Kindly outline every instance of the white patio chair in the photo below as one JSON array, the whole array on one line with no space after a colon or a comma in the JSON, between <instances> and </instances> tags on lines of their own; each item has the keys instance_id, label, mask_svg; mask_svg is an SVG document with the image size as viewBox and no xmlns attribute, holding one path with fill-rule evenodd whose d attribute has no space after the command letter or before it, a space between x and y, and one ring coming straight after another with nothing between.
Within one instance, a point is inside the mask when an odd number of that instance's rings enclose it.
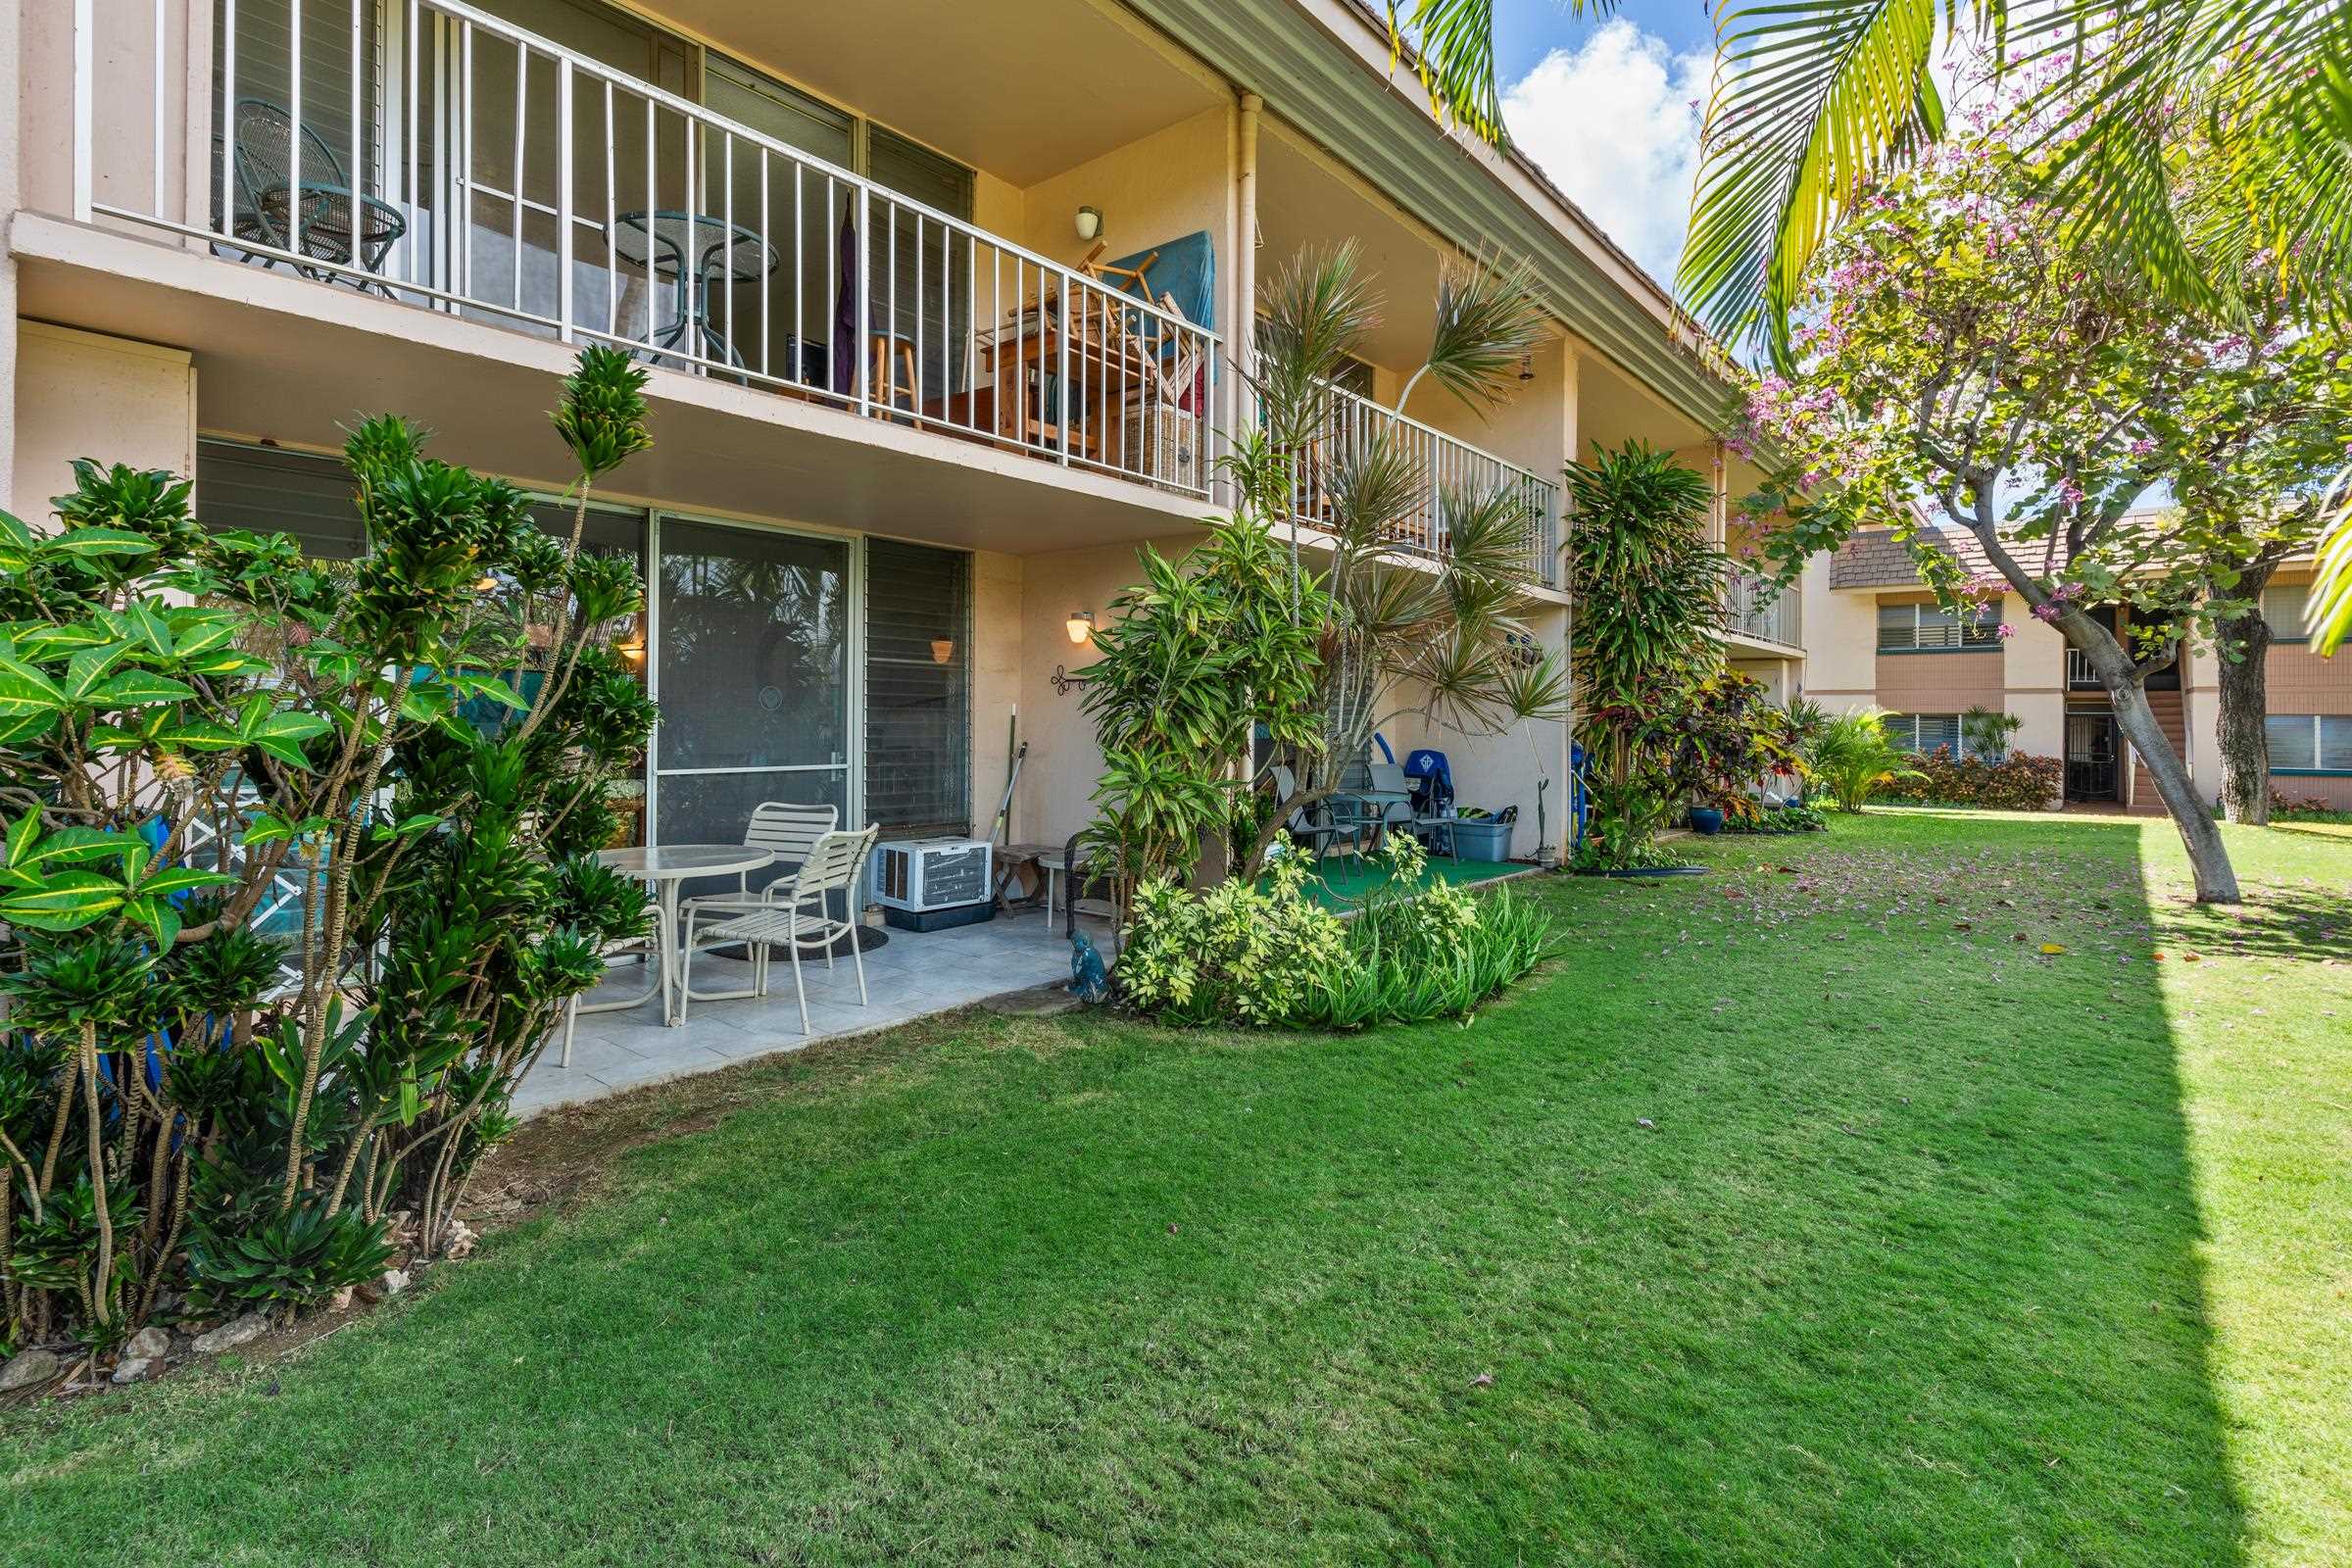
<instances>
[{"instance_id":1,"label":"white patio chair","mask_svg":"<svg viewBox=\"0 0 2352 1568\"><path fill-rule=\"evenodd\" d=\"M858 832L830 832L813 843L794 875L771 886L763 898L733 901L704 900L686 911L678 1019L683 1024L689 1002L765 998L772 946L785 946L791 960L804 1036L810 1032L801 962L802 950L823 950L828 968L834 967L834 947L845 935L850 939L862 1005L868 1002L861 956L856 937L863 892L862 867L879 834L878 825ZM691 984L691 962L698 946L707 948L746 945L755 972L751 989L721 993L694 993ZM828 896L837 891L845 897L844 914L836 919L829 909Z\"/></svg>"},{"instance_id":2,"label":"white patio chair","mask_svg":"<svg viewBox=\"0 0 2352 1568\"><path fill-rule=\"evenodd\" d=\"M738 905L782 888L792 880L792 868L805 861L815 842L838 827L839 808L835 806L765 801L753 810L745 835L746 848L770 852L785 868L784 874L773 879L758 896L749 887L750 870L740 874L737 894L701 895L683 902L681 911L698 906Z\"/></svg>"}]
</instances>

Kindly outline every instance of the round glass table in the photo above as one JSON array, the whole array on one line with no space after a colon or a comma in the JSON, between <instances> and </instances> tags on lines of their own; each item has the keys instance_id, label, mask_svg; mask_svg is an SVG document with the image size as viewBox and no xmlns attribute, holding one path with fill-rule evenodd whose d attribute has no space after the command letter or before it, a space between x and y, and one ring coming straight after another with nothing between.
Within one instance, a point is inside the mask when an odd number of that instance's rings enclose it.
<instances>
[{"instance_id":1,"label":"round glass table","mask_svg":"<svg viewBox=\"0 0 2352 1568\"><path fill-rule=\"evenodd\" d=\"M676 1025L678 1016L672 979L673 959L678 947L677 912L682 882L696 877L739 875L768 865L776 858L771 853L739 845L689 845L606 850L597 854L598 862L621 874L645 882L654 895L658 913L656 977L653 984L637 996L618 1001L580 1005L580 1013L612 1011L639 1006L659 993L662 1000L664 1022Z\"/></svg>"}]
</instances>

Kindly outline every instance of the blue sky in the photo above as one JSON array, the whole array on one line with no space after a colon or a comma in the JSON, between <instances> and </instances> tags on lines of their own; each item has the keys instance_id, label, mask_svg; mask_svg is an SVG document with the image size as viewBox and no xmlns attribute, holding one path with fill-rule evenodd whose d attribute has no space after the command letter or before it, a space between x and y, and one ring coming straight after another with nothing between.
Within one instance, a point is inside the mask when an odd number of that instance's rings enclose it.
<instances>
[{"instance_id":1,"label":"blue sky","mask_svg":"<svg viewBox=\"0 0 2352 1568\"><path fill-rule=\"evenodd\" d=\"M1494 0L1498 67L1505 80L1517 80L1554 48L1573 48L1591 35L1600 24L1573 16L1568 0ZM1623 0L1617 15L1680 53L1701 53L1711 49L1713 34L1710 6L1703 0Z\"/></svg>"},{"instance_id":2,"label":"blue sky","mask_svg":"<svg viewBox=\"0 0 2352 1568\"><path fill-rule=\"evenodd\" d=\"M1495 0L1497 70L1504 86L1504 115L1514 140L1604 231L1659 280L1670 284L1679 258L1695 166L1699 115L1693 101L1704 99L1713 62L1713 30L1708 0L1628 0L1605 22L1574 15L1567 0Z\"/></svg>"}]
</instances>

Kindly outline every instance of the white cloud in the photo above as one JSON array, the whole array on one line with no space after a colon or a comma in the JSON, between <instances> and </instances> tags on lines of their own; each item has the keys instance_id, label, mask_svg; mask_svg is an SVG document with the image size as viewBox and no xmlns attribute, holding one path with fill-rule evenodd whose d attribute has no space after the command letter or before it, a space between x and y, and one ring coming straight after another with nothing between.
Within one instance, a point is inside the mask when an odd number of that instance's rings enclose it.
<instances>
[{"instance_id":1,"label":"white cloud","mask_svg":"<svg viewBox=\"0 0 2352 1568\"><path fill-rule=\"evenodd\" d=\"M1621 18L1608 22L1575 49L1555 49L1506 90L1502 107L1513 141L1618 244L1656 278L1670 287L1682 249L1698 154L1699 114L1713 66L1711 54L1675 54L1664 41Z\"/></svg>"}]
</instances>

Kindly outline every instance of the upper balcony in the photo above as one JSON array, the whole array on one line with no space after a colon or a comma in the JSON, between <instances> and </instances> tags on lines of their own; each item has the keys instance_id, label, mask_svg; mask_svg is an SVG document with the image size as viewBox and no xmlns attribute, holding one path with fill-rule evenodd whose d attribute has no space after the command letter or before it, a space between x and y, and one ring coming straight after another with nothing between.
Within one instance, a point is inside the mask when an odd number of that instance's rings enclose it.
<instances>
[{"instance_id":1,"label":"upper balcony","mask_svg":"<svg viewBox=\"0 0 2352 1568\"><path fill-rule=\"evenodd\" d=\"M1735 565L1726 573L1725 628L1734 635L1789 648L1802 648L1800 602L1793 589L1782 589L1758 574Z\"/></svg>"},{"instance_id":2,"label":"upper balcony","mask_svg":"<svg viewBox=\"0 0 2352 1568\"><path fill-rule=\"evenodd\" d=\"M1335 507L1331 481L1337 466L1381 440L1393 441L1420 474L1418 502L1391 525L1389 539L1407 554L1435 559L1447 551L1447 512L1461 498L1482 497L1504 488L1516 495L1528 521L1528 551L1537 581L1548 589L1558 586L1561 486L1418 420L1392 412L1366 396L1331 386L1332 405L1325 430L1299 464L1294 514L1304 525L1321 528L1332 524Z\"/></svg>"},{"instance_id":3,"label":"upper balcony","mask_svg":"<svg viewBox=\"0 0 2352 1568\"><path fill-rule=\"evenodd\" d=\"M614 343L659 368L655 392L698 413L634 472L671 502L1025 550L1169 531L1217 491L1220 439L1240 411L1223 319L1238 315L1237 112L1232 88L1166 40L1083 0L1007 0L1002 10L873 0L855 26L811 32L785 14L711 0L663 0L669 20L590 0L75 0L71 99L71 190L28 161L26 206L168 243L174 290L115 310L139 252L98 248L81 268L32 277L25 306L76 325L193 347L205 371L204 426L299 445L334 446L356 401L405 397L463 460L503 472L534 427L515 408L523 382L583 342ZM1334 442L1385 424L1424 463L1432 496L1406 543L1436 549L1447 486L1510 484L1527 492L1542 581L1556 576L1557 464L1572 445L1573 357L1554 350L1527 395L1482 430L1454 432L1465 412L1415 402L1412 419L1354 399ZM1390 332L1418 330L1444 241L1404 222L1361 182L1272 131L1262 211L1277 251L1363 235L1398 305ZM1074 475L1068 495L1023 503L1020 476ZM501 348L481 324L539 340L544 349ZM963 456L977 479L919 461ZM1299 518L1320 515L1310 475Z\"/></svg>"},{"instance_id":4,"label":"upper balcony","mask_svg":"<svg viewBox=\"0 0 2352 1568\"><path fill-rule=\"evenodd\" d=\"M216 259L334 288L314 298L322 317L362 296L569 345L610 342L672 372L1191 497L1209 496L1222 369L1213 258L1225 235L1176 228L1193 211L1123 215L1159 241L1132 257L1103 242L1062 260L1001 230L1028 231L1023 189L633 13L559 0L172 0L154 5L76 0L72 216L169 237ZM1125 124L1067 137L1026 130L1009 159L1028 174L1133 133ZM1164 66L1138 93L1146 122L1218 101Z\"/></svg>"}]
</instances>

